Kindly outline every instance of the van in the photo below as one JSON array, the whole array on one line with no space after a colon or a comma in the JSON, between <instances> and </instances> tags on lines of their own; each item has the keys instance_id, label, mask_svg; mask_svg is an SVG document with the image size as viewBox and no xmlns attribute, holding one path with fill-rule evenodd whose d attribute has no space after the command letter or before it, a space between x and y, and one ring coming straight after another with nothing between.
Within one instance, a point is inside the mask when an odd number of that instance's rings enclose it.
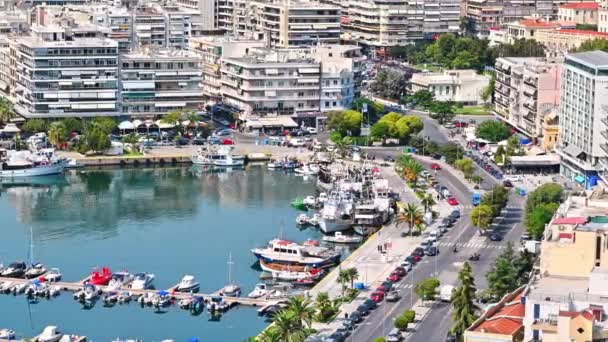
<instances>
[{"instance_id":1,"label":"van","mask_svg":"<svg viewBox=\"0 0 608 342\"><path fill-rule=\"evenodd\" d=\"M523 180L523 177L520 175L505 175L503 178L503 179L508 180L512 182L518 182Z\"/></svg>"},{"instance_id":2,"label":"van","mask_svg":"<svg viewBox=\"0 0 608 342\"><path fill-rule=\"evenodd\" d=\"M447 188L442 190L442 194L444 198L448 198L452 196L450 191Z\"/></svg>"}]
</instances>

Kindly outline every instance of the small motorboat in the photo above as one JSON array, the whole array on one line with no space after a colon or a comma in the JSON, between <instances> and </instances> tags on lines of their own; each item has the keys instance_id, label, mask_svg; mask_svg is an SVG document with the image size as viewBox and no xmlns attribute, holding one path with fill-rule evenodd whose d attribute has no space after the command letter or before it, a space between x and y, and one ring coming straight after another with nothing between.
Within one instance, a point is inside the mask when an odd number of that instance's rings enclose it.
<instances>
[{"instance_id":1,"label":"small motorboat","mask_svg":"<svg viewBox=\"0 0 608 342\"><path fill-rule=\"evenodd\" d=\"M312 226L317 227L321 224L320 223L321 218L319 214L314 214L313 217L309 218L308 223Z\"/></svg>"},{"instance_id":2,"label":"small motorboat","mask_svg":"<svg viewBox=\"0 0 608 342\"><path fill-rule=\"evenodd\" d=\"M40 342L56 342L60 340L62 338L63 334L58 331L56 326L47 326L39 336L38 335L37 341Z\"/></svg>"},{"instance_id":3,"label":"small motorboat","mask_svg":"<svg viewBox=\"0 0 608 342\"><path fill-rule=\"evenodd\" d=\"M322 204L323 204L328 201L328 197L327 193L323 192L321 192L317 198L317 201Z\"/></svg>"},{"instance_id":4,"label":"small motorboat","mask_svg":"<svg viewBox=\"0 0 608 342\"><path fill-rule=\"evenodd\" d=\"M275 279L289 281L295 281L305 279L312 279L316 280L320 278L324 272L322 269L313 268L309 271L298 272L288 271L278 271L272 272L272 277Z\"/></svg>"},{"instance_id":5,"label":"small motorboat","mask_svg":"<svg viewBox=\"0 0 608 342\"><path fill-rule=\"evenodd\" d=\"M84 301L91 301L95 299L101 294L101 290L97 287L95 285L89 284L85 284L82 290L79 291L74 294L74 298L77 300Z\"/></svg>"},{"instance_id":6,"label":"small motorboat","mask_svg":"<svg viewBox=\"0 0 608 342\"><path fill-rule=\"evenodd\" d=\"M302 226L308 225L310 222L310 221L309 217L305 214L300 214L296 219L296 224Z\"/></svg>"},{"instance_id":7,"label":"small motorboat","mask_svg":"<svg viewBox=\"0 0 608 342\"><path fill-rule=\"evenodd\" d=\"M291 202L291 206L296 209L305 211L307 210L307 206L302 198L296 198Z\"/></svg>"},{"instance_id":8,"label":"small motorboat","mask_svg":"<svg viewBox=\"0 0 608 342\"><path fill-rule=\"evenodd\" d=\"M278 160L270 160L272 161L268 162L268 169L274 170L275 169L282 169L283 167L283 162Z\"/></svg>"},{"instance_id":9,"label":"small motorboat","mask_svg":"<svg viewBox=\"0 0 608 342\"><path fill-rule=\"evenodd\" d=\"M146 273L138 273L134 275L134 278L131 283L131 288L140 290L143 289L149 289L153 288L153 282L155 277L154 274Z\"/></svg>"},{"instance_id":10,"label":"small motorboat","mask_svg":"<svg viewBox=\"0 0 608 342\"><path fill-rule=\"evenodd\" d=\"M7 281L0 284L0 293L5 294L10 292L11 290L16 284L11 281Z\"/></svg>"},{"instance_id":11,"label":"small motorboat","mask_svg":"<svg viewBox=\"0 0 608 342\"><path fill-rule=\"evenodd\" d=\"M35 264L34 264L26 270L25 274L25 278L30 279L36 278L41 276L45 274L47 270L41 263L37 263Z\"/></svg>"},{"instance_id":12,"label":"small motorboat","mask_svg":"<svg viewBox=\"0 0 608 342\"><path fill-rule=\"evenodd\" d=\"M15 278L21 278L25 275L26 269L27 268L25 263L23 262L14 262L10 264L0 273L1 278L2 277Z\"/></svg>"},{"instance_id":13,"label":"small motorboat","mask_svg":"<svg viewBox=\"0 0 608 342\"><path fill-rule=\"evenodd\" d=\"M15 331L8 329L0 329L0 340L13 340L16 338Z\"/></svg>"},{"instance_id":14,"label":"small motorboat","mask_svg":"<svg viewBox=\"0 0 608 342\"><path fill-rule=\"evenodd\" d=\"M248 294L248 298L253 298L253 299L262 297L268 294L269 290L267 285L263 283L258 283L252 291Z\"/></svg>"},{"instance_id":15,"label":"small motorboat","mask_svg":"<svg viewBox=\"0 0 608 342\"><path fill-rule=\"evenodd\" d=\"M136 300L141 304L144 305L150 305L152 304L152 300L154 296L154 294L148 292L143 294Z\"/></svg>"},{"instance_id":16,"label":"small motorboat","mask_svg":"<svg viewBox=\"0 0 608 342\"><path fill-rule=\"evenodd\" d=\"M235 284L227 284L221 291L221 292L224 296L231 297L239 297L241 294L241 287Z\"/></svg>"},{"instance_id":17,"label":"small motorboat","mask_svg":"<svg viewBox=\"0 0 608 342\"><path fill-rule=\"evenodd\" d=\"M108 284L108 291L120 291L122 287L127 285L131 283L133 281L134 277L134 276L129 273L125 271L121 272L113 273L112 278Z\"/></svg>"},{"instance_id":18,"label":"small motorboat","mask_svg":"<svg viewBox=\"0 0 608 342\"><path fill-rule=\"evenodd\" d=\"M152 306L156 307L157 308L164 307L162 308L169 306L171 303L171 297L170 297L168 292L163 290L162 290L160 291L159 291L153 296L152 301Z\"/></svg>"},{"instance_id":19,"label":"small motorboat","mask_svg":"<svg viewBox=\"0 0 608 342\"><path fill-rule=\"evenodd\" d=\"M306 206L311 207L315 207L316 203L316 200L314 196L306 196L303 200L303 202Z\"/></svg>"},{"instance_id":20,"label":"small motorboat","mask_svg":"<svg viewBox=\"0 0 608 342\"><path fill-rule=\"evenodd\" d=\"M342 232L338 231L339 232L335 232L333 236L323 236L323 241L335 243L359 243L363 241L363 237L361 236L350 235L342 234Z\"/></svg>"},{"instance_id":21,"label":"small motorboat","mask_svg":"<svg viewBox=\"0 0 608 342\"><path fill-rule=\"evenodd\" d=\"M100 270L98 269L93 271L88 281L89 284L96 285L107 285L110 281L112 278L112 273L108 267L104 267Z\"/></svg>"},{"instance_id":22,"label":"small motorboat","mask_svg":"<svg viewBox=\"0 0 608 342\"><path fill-rule=\"evenodd\" d=\"M50 286L49 289L49 294L51 297L58 296L61 292L61 287L57 285L53 286Z\"/></svg>"},{"instance_id":23,"label":"small motorboat","mask_svg":"<svg viewBox=\"0 0 608 342\"><path fill-rule=\"evenodd\" d=\"M310 247L318 247L320 244L318 240L310 239L306 239L302 244L303 246Z\"/></svg>"},{"instance_id":24,"label":"small motorboat","mask_svg":"<svg viewBox=\"0 0 608 342\"><path fill-rule=\"evenodd\" d=\"M103 301L106 306L111 306L118 302L119 292L114 291L110 291L104 296Z\"/></svg>"},{"instance_id":25,"label":"small motorboat","mask_svg":"<svg viewBox=\"0 0 608 342\"><path fill-rule=\"evenodd\" d=\"M227 310L229 308L229 304L225 302L223 297L221 296L212 296L207 304L207 307L208 311L212 312L223 311Z\"/></svg>"},{"instance_id":26,"label":"small motorboat","mask_svg":"<svg viewBox=\"0 0 608 342\"><path fill-rule=\"evenodd\" d=\"M13 287L12 286L11 292L15 295L24 293L30 284L28 283L21 283L19 284L18 284Z\"/></svg>"},{"instance_id":27,"label":"small motorboat","mask_svg":"<svg viewBox=\"0 0 608 342\"><path fill-rule=\"evenodd\" d=\"M195 280L194 276L190 275L185 275L177 286L176 285L175 291L180 292L198 292L200 288L200 283Z\"/></svg>"},{"instance_id":28,"label":"small motorboat","mask_svg":"<svg viewBox=\"0 0 608 342\"><path fill-rule=\"evenodd\" d=\"M184 310L190 309L191 305L194 300L194 297L188 297L190 298L185 298L181 299L178 303L178 306L182 309L186 309Z\"/></svg>"},{"instance_id":29,"label":"small motorboat","mask_svg":"<svg viewBox=\"0 0 608 342\"><path fill-rule=\"evenodd\" d=\"M294 172L298 174L305 175L314 175L318 174L319 170L320 169L312 167L307 164L304 165L295 169Z\"/></svg>"},{"instance_id":30,"label":"small motorboat","mask_svg":"<svg viewBox=\"0 0 608 342\"><path fill-rule=\"evenodd\" d=\"M131 301L132 297L130 293L126 291L122 291L124 292L119 293L117 301L122 304L123 303L128 303Z\"/></svg>"},{"instance_id":31,"label":"small motorboat","mask_svg":"<svg viewBox=\"0 0 608 342\"><path fill-rule=\"evenodd\" d=\"M77 162L78 161L72 158L70 158L69 157L68 162L65 167L67 169L75 169L84 167L84 165Z\"/></svg>"},{"instance_id":32,"label":"small motorboat","mask_svg":"<svg viewBox=\"0 0 608 342\"><path fill-rule=\"evenodd\" d=\"M307 278L301 278L303 279L298 279L293 282L294 285L301 286L311 286L315 284L318 280L319 279Z\"/></svg>"},{"instance_id":33,"label":"small motorboat","mask_svg":"<svg viewBox=\"0 0 608 342\"><path fill-rule=\"evenodd\" d=\"M52 283L60 281L62 279L62 275L59 269L57 268L52 268L44 275L44 279L48 282L50 282Z\"/></svg>"}]
</instances>

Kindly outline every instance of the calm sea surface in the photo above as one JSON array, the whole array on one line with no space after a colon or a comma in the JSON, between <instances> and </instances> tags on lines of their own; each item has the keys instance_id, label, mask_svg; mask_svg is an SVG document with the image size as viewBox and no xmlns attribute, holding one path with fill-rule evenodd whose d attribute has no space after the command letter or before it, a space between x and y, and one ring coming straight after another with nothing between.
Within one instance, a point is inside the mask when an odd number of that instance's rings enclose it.
<instances>
[{"instance_id":1,"label":"calm sea surface","mask_svg":"<svg viewBox=\"0 0 608 342\"><path fill-rule=\"evenodd\" d=\"M28 260L30 238L33 234L35 260L51 267L60 267L66 281L76 281L85 277L96 266L109 266L113 271L150 272L156 275L155 288L167 288L178 282L185 273L193 274L201 283L201 291L207 293L217 290L227 283L229 253L234 261L232 279L242 286L245 296L258 281L259 273L251 267L255 260L249 251L252 247L264 245L269 239L279 236L299 241L309 238L319 238L319 233L313 230L298 230L295 225L296 212L289 204L294 197L315 194L314 182L298 176L268 171L263 166L250 166L245 170L226 172L202 172L195 168L110 169L106 170L72 171L64 176L42 179L45 183L0 187L0 261L6 264L16 260ZM241 307L228 311L219 322L210 321L206 311L201 316L192 316L187 312L175 308L161 314L134 304L105 308L99 302L92 310L86 310L67 293L63 293L59 298L30 305L23 296L0 296L0 328L10 328L25 336L37 335L46 325L57 325L61 331L86 335L92 341L109 341L116 338L141 338L148 342L170 338L181 342L195 336L202 341L242 341L260 331L266 324L253 309Z\"/></svg>"}]
</instances>

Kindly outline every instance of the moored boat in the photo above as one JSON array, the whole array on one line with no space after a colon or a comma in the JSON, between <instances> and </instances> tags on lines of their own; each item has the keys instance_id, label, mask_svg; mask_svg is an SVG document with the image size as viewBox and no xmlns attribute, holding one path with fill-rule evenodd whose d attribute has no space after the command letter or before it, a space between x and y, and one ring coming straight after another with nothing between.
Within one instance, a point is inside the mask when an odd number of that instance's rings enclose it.
<instances>
[{"instance_id":1,"label":"moored boat","mask_svg":"<svg viewBox=\"0 0 608 342\"><path fill-rule=\"evenodd\" d=\"M288 281L297 281L307 279L314 280L318 280L324 273L322 269L313 268L312 270L302 272L286 271L278 271L272 272L273 279Z\"/></svg>"},{"instance_id":2,"label":"moored boat","mask_svg":"<svg viewBox=\"0 0 608 342\"><path fill-rule=\"evenodd\" d=\"M252 291L248 294L248 298L259 298L264 296L268 294L270 291L268 288L267 284L263 283L258 283Z\"/></svg>"},{"instance_id":3,"label":"moored boat","mask_svg":"<svg viewBox=\"0 0 608 342\"><path fill-rule=\"evenodd\" d=\"M61 280L62 279L62 275L59 269L57 268L52 268L44 275L44 279L49 282L57 282Z\"/></svg>"},{"instance_id":4,"label":"moored boat","mask_svg":"<svg viewBox=\"0 0 608 342\"><path fill-rule=\"evenodd\" d=\"M232 154L232 148L228 146L221 146L217 148L212 148L206 151L199 149L195 155L193 155L191 159L194 164L201 165L209 165L225 167L229 167L240 166L244 165L245 160L244 156Z\"/></svg>"},{"instance_id":5,"label":"moored boat","mask_svg":"<svg viewBox=\"0 0 608 342\"><path fill-rule=\"evenodd\" d=\"M340 253L332 250L326 247L312 246L306 246L285 240L275 239L270 241L266 247L262 248L255 248L251 250L258 260L270 263L278 263L292 265L299 265L315 267L327 267L336 264L340 258Z\"/></svg>"},{"instance_id":6,"label":"moored boat","mask_svg":"<svg viewBox=\"0 0 608 342\"><path fill-rule=\"evenodd\" d=\"M15 331L8 329L0 329L0 340L14 340L16 337Z\"/></svg>"},{"instance_id":7,"label":"moored boat","mask_svg":"<svg viewBox=\"0 0 608 342\"><path fill-rule=\"evenodd\" d=\"M136 273L130 285L132 289L140 290L145 289L149 289L153 287L153 282L155 277L154 274L146 273Z\"/></svg>"},{"instance_id":8,"label":"moored boat","mask_svg":"<svg viewBox=\"0 0 608 342\"><path fill-rule=\"evenodd\" d=\"M200 283L195 280L194 276L190 275L185 275L180 282L175 288L175 291L180 292L198 292L200 288Z\"/></svg>"},{"instance_id":9,"label":"moored boat","mask_svg":"<svg viewBox=\"0 0 608 342\"><path fill-rule=\"evenodd\" d=\"M307 210L307 206L302 198L296 198L291 202L291 206L296 209L305 211Z\"/></svg>"},{"instance_id":10,"label":"moored boat","mask_svg":"<svg viewBox=\"0 0 608 342\"><path fill-rule=\"evenodd\" d=\"M333 236L323 236L323 241L335 243L347 243L345 244L354 243L359 243L363 241L363 237L359 236L349 235L344 234L341 232L335 232Z\"/></svg>"},{"instance_id":11,"label":"moored boat","mask_svg":"<svg viewBox=\"0 0 608 342\"><path fill-rule=\"evenodd\" d=\"M103 267L100 269L95 269L91 274L91 275L88 280L88 283L94 285L107 285L110 281L112 278L112 273L108 267Z\"/></svg>"},{"instance_id":12,"label":"moored boat","mask_svg":"<svg viewBox=\"0 0 608 342\"><path fill-rule=\"evenodd\" d=\"M7 155L7 159L0 164L0 178L10 178L31 177L51 175L62 173L68 163L68 159L56 157L54 149L42 149L34 151L10 151Z\"/></svg>"},{"instance_id":13,"label":"moored boat","mask_svg":"<svg viewBox=\"0 0 608 342\"><path fill-rule=\"evenodd\" d=\"M14 262L10 264L0 273L0 276L4 277L13 278L22 278L25 274L27 268L25 263L23 262Z\"/></svg>"},{"instance_id":14,"label":"moored boat","mask_svg":"<svg viewBox=\"0 0 608 342\"><path fill-rule=\"evenodd\" d=\"M38 335L37 341L40 342L56 342L60 340L63 336L63 334L58 331L56 326L47 326L39 336Z\"/></svg>"},{"instance_id":15,"label":"moored boat","mask_svg":"<svg viewBox=\"0 0 608 342\"><path fill-rule=\"evenodd\" d=\"M44 265L40 263L35 263L37 264L34 264L26 270L25 274L25 278L29 279L36 278L40 276L41 276L47 272L47 270L44 266Z\"/></svg>"}]
</instances>

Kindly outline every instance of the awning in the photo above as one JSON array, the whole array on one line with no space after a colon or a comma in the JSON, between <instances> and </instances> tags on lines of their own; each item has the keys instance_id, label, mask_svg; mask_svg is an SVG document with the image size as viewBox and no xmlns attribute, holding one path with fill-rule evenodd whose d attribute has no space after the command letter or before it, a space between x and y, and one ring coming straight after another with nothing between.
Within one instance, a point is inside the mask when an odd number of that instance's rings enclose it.
<instances>
[{"instance_id":1,"label":"awning","mask_svg":"<svg viewBox=\"0 0 608 342\"><path fill-rule=\"evenodd\" d=\"M555 166L560 164L560 159L559 155L553 154L548 155L539 155L517 156L511 156L509 159L510 163L514 166Z\"/></svg>"},{"instance_id":2,"label":"awning","mask_svg":"<svg viewBox=\"0 0 608 342\"><path fill-rule=\"evenodd\" d=\"M299 126L291 117L287 116L278 116L276 117L271 117L249 118L246 121L246 126L252 128L271 127L275 127L294 128Z\"/></svg>"},{"instance_id":3,"label":"awning","mask_svg":"<svg viewBox=\"0 0 608 342\"><path fill-rule=\"evenodd\" d=\"M584 183L585 181L585 177L584 177L580 175L576 175L578 176L574 177L574 180L579 183Z\"/></svg>"},{"instance_id":4,"label":"awning","mask_svg":"<svg viewBox=\"0 0 608 342\"><path fill-rule=\"evenodd\" d=\"M163 102L161 103L155 103L155 107L185 107L186 105L186 103L182 102Z\"/></svg>"},{"instance_id":5,"label":"awning","mask_svg":"<svg viewBox=\"0 0 608 342\"><path fill-rule=\"evenodd\" d=\"M0 131L7 133L18 133L21 131L15 124L9 123L7 124L6 124L4 128L1 130Z\"/></svg>"},{"instance_id":6,"label":"awning","mask_svg":"<svg viewBox=\"0 0 608 342\"><path fill-rule=\"evenodd\" d=\"M583 150L573 144L571 144L565 148L564 147L563 152L568 155L578 159L584 152Z\"/></svg>"},{"instance_id":7,"label":"awning","mask_svg":"<svg viewBox=\"0 0 608 342\"><path fill-rule=\"evenodd\" d=\"M131 122L129 121L122 121L118 126L119 129L122 130L130 130L135 129L135 125Z\"/></svg>"}]
</instances>

